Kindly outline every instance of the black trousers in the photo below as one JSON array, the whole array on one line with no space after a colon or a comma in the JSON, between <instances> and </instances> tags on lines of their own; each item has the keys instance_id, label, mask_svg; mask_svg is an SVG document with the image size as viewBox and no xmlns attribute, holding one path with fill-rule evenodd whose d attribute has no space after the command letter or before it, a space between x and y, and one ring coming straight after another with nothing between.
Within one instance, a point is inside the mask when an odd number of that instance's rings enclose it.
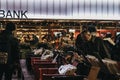
<instances>
[{"instance_id":1,"label":"black trousers","mask_svg":"<svg viewBox=\"0 0 120 80\"><path fill-rule=\"evenodd\" d=\"M4 74L4 79L3 80L12 80L12 74L14 70L14 68L12 64L9 65L5 64L0 64L0 80L2 80L3 76Z\"/></svg>"}]
</instances>

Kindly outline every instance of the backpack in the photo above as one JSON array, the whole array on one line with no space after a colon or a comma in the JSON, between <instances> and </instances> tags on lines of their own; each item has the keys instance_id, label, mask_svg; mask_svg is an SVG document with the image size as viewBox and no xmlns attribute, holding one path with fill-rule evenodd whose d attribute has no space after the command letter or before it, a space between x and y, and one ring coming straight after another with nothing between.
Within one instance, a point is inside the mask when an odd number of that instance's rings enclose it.
<instances>
[{"instance_id":1,"label":"backpack","mask_svg":"<svg viewBox=\"0 0 120 80\"><path fill-rule=\"evenodd\" d=\"M0 64L7 64L8 60L9 46L9 37L8 36L0 35Z\"/></svg>"}]
</instances>

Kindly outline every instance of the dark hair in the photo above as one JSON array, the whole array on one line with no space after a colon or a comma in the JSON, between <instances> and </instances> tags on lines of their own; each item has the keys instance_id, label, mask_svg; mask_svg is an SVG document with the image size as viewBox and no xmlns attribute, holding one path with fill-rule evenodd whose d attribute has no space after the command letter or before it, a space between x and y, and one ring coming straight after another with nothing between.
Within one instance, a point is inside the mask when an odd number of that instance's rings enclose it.
<instances>
[{"instance_id":1,"label":"dark hair","mask_svg":"<svg viewBox=\"0 0 120 80\"><path fill-rule=\"evenodd\" d=\"M92 32L96 32L97 31L95 27L88 27L88 31L91 33Z\"/></svg>"},{"instance_id":2,"label":"dark hair","mask_svg":"<svg viewBox=\"0 0 120 80\"><path fill-rule=\"evenodd\" d=\"M15 24L12 22L8 22L6 25L5 29L9 31L14 31L15 29Z\"/></svg>"},{"instance_id":3,"label":"dark hair","mask_svg":"<svg viewBox=\"0 0 120 80\"><path fill-rule=\"evenodd\" d=\"M88 33L90 33L90 31L88 30L83 30L81 33L81 35Z\"/></svg>"},{"instance_id":4,"label":"dark hair","mask_svg":"<svg viewBox=\"0 0 120 80\"><path fill-rule=\"evenodd\" d=\"M111 38L112 36L112 34L111 33L107 33L106 36L106 38Z\"/></svg>"}]
</instances>

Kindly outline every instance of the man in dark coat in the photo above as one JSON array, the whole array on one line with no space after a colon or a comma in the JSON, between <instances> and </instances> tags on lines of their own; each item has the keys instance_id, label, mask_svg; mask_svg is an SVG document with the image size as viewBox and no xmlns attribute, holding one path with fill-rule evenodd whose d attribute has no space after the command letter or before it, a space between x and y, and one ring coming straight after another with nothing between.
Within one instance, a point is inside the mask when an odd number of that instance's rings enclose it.
<instances>
[{"instance_id":1,"label":"man in dark coat","mask_svg":"<svg viewBox=\"0 0 120 80\"><path fill-rule=\"evenodd\" d=\"M3 30L0 34L0 41L2 41L3 39L3 41L7 40L8 42L8 46L6 47L7 49L8 56L7 63L5 64L0 64L0 80L2 80L3 75L4 73L5 79L3 80L12 80L12 74L14 70L14 64L19 62L19 43L17 39L18 38L15 38L12 32L15 30L15 24L11 22L8 22L5 28L5 30Z\"/></svg>"},{"instance_id":2,"label":"man in dark coat","mask_svg":"<svg viewBox=\"0 0 120 80\"><path fill-rule=\"evenodd\" d=\"M105 45L102 39L98 37L94 36L92 36L90 32L86 30L87 31L84 31L82 32L83 38L86 42L85 45L85 52L84 50L85 53L90 55L97 56L99 55L102 59L107 58L111 59L110 58L110 55L108 50ZM97 53L99 54L96 54Z\"/></svg>"}]
</instances>

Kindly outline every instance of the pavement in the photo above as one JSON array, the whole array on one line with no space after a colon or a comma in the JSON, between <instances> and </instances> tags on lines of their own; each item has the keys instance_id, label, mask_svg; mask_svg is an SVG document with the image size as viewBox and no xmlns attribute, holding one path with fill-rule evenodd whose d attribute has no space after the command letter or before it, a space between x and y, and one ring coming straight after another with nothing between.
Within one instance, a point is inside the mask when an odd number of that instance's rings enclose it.
<instances>
[{"instance_id":1,"label":"pavement","mask_svg":"<svg viewBox=\"0 0 120 80\"><path fill-rule=\"evenodd\" d=\"M34 75L29 72L26 66L26 60L25 59L21 59L20 62L22 70L23 77L22 78L18 78L17 75L18 74L13 74L12 79L13 80L34 80ZM3 78L2 80L4 80L4 75ZM17 73L17 71L15 72Z\"/></svg>"}]
</instances>

